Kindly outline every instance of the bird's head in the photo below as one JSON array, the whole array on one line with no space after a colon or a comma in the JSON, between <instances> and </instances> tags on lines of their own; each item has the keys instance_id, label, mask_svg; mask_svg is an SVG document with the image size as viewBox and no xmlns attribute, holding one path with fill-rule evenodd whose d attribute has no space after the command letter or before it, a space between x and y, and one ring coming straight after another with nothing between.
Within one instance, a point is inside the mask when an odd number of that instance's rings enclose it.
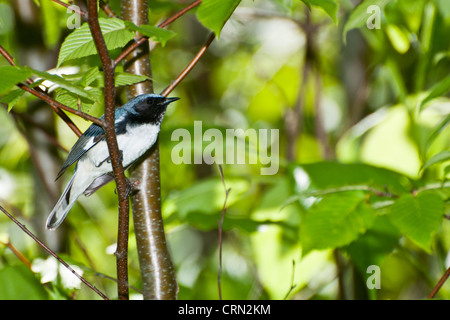
<instances>
[{"instance_id":1,"label":"bird's head","mask_svg":"<svg viewBox=\"0 0 450 320\"><path fill-rule=\"evenodd\" d=\"M174 97L172 98L165 97L161 95L155 94L142 94L132 99L126 103L123 107L124 110L140 118L148 123L156 123L161 121L164 114L168 105L169 104L179 99Z\"/></svg>"}]
</instances>

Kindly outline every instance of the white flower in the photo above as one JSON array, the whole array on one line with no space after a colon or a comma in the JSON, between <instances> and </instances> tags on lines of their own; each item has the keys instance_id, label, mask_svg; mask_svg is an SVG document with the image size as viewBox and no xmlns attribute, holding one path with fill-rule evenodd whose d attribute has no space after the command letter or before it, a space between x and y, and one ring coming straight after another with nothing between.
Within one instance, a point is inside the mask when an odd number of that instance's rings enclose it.
<instances>
[{"instance_id":1,"label":"white flower","mask_svg":"<svg viewBox=\"0 0 450 320\"><path fill-rule=\"evenodd\" d=\"M31 268L32 271L41 275L41 283L53 282L57 279L58 273L60 277L62 285L66 288L71 289L75 289L79 288L81 284L81 280L79 278L63 265L59 263L53 256L50 256L46 259L38 258L33 261ZM83 272L79 267L74 265L69 265L75 272L81 276Z\"/></svg>"}]
</instances>

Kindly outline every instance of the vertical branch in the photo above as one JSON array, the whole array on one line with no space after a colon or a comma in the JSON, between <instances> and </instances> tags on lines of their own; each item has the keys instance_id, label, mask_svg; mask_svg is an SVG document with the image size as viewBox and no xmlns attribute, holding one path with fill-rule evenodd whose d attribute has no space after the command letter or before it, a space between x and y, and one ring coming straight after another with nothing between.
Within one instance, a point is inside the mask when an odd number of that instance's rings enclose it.
<instances>
[{"instance_id":1,"label":"vertical branch","mask_svg":"<svg viewBox=\"0 0 450 320\"><path fill-rule=\"evenodd\" d=\"M129 295L127 259L128 241L129 207L127 189L127 184L122 164L120 160L120 155L115 130L115 106L114 102L115 96L114 73L114 65L109 55L98 21L97 0L88 0L88 23L104 70L105 96L105 114L103 124L104 129L114 175L116 183L119 202L118 237L116 254L117 266L118 290L118 298L122 300L127 299Z\"/></svg>"},{"instance_id":2,"label":"vertical branch","mask_svg":"<svg viewBox=\"0 0 450 320\"><path fill-rule=\"evenodd\" d=\"M131 199L135 234L137 246L144 299L159 299L163 300L176 299L178 288L175 277L175 273L166 243L161 211L159 147L158 140L144 158L131 172L131 179L139 182L139 191ZM123 61L124 65L124 71L131 73L152 77L148 41L144 41L139 47L128 53ZM122 0L121 9L122 16L125 20L129 20L137 25L148 24L148 5L146 0ZM127 98L130 99L138 95L153 92L153 84L150 80L127 87Z\"/></svg>"}]
</instances>

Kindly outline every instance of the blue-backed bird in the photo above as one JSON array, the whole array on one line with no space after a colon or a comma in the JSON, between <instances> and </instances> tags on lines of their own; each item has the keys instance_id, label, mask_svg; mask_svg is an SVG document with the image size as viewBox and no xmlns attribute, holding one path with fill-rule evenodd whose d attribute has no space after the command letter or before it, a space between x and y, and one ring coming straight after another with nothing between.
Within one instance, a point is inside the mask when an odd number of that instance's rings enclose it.
<instances>
[{"instance_id":1,"label":"blue-backed bird","mask_svg":"<svg viewBox=\"0 0 450 320\"><path fill-rule=\"evenodd\" d=\"M76 163L73 175L54 208L49 215L46 225L47 229L54 230L60 225L79 196L83 194L88 197L97 190L114 179L110 157L103 128L93 123L76 142L70 151L56 179L60 177L68 167ZM124 168L128 168L148 150L156 141L168 104L180 98L169 98L155 94L141 94L115 110L115 129L121 161Z\"/></svg>"}]
</instances>

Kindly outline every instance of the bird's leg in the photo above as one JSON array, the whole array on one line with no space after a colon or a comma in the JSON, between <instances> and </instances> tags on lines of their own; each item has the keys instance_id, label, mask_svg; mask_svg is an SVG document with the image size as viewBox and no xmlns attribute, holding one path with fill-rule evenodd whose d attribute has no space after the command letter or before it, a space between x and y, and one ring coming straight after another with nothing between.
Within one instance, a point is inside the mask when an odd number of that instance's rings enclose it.
<instances>
[{"instance_id":1,"label":"bird's leg","mask_svg":"<svg viewBox=\"0 0 450 320\"><path fill-rule=\"evenodd\" d=\"M140 184L139 180L137 180L133 182L130 181L130 179L126 178L126 194L124 199L120 199L122 200L125 200L126 198L132 194L133 194L139 190L135 187ZM117 186L115 189L115 193L117 194Z\"/></svg>"}]
</instances>

